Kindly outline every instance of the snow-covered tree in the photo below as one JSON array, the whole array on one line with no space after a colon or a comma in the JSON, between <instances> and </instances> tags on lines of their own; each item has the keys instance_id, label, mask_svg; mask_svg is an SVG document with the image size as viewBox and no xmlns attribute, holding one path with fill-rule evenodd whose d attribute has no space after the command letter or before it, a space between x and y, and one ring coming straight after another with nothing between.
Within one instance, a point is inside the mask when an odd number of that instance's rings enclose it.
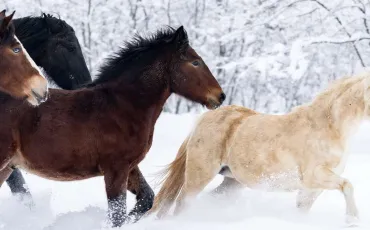
<instances>
[{"instance_id":1,"label":"snow-covered tree","mask_svg":"<svg viewBox=\"0 0 370 230\"><path fill-rule=\"evenodd\" d=\"M37 0L0 0L0 8L17 11L17 17L36 15L45 12L59 16L73 26L78 36L91 72L96 74L105 57L114 52L136 33L146 34L166 25L177 26L184 25L189 35L191 44L204 59L222 86L227 96L226 104L240 104L264 112L285 112L297 105L308 101L320 90L325 87L331 80L363 71L370 65L370 21L370 0L334 0L330 1L318 0L192 0L185 1L171 0ZM166 105L165 111L176 113L199 111L200 106L173 95Z\"/></svg>"}]
</instances>

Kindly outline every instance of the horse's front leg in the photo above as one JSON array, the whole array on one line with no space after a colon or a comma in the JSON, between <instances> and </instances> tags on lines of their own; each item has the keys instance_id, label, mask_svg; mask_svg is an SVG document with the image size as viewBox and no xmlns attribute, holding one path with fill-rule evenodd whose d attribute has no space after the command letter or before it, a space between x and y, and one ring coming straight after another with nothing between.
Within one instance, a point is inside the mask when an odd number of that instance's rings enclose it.
<instances>
[{"instance_id":1,"label":"horse's front leg","mask_svg":"<svg viewBox=\"0 0 370 230\"><path fill-rule=\"evenodd\" d=\"M137 201L134 208L133 208L129 214L130 221L135 222L139 220L146 212L150 210L153 204L154 200L154 192L146 181L140 170L138 166L137 166L131 170L129 175L128 184L128 190L134 194L136 195L136 199Z\"/></svg>"},{"instance_id":2,"label":"horse's front leg","mask_svg":"<svg viewBox=\"0 0 370 230\"><path fill-rule=\"evenodd\" d=\"M346 204L346 209L347 221L349 222L358 221L358 211L355 203L354 194L354 190L352 185L349 180L346 179L335 173L330 169L323 166L317 166L312 173L306 173L303 177L303 182L306 189L320 189L339 190L344 196Z\"/></svg>"},{"instance_id":3,"label":"horse's front leg","mask_svg":"<svg viewBox=\"0 0 370 230\"><path fill-rule=\"evenodd\" d=\"M103 168L104 172L104 177L106 190L108 201L108 214L109 218L112 223L113 227L118 227L122 226L125 222L127 217L126 208L127 210L126 201L127 185L129 170L129 164L120 164L117 162L112 162L113 165L109 165Z\"/></svg>"}]
</instances>

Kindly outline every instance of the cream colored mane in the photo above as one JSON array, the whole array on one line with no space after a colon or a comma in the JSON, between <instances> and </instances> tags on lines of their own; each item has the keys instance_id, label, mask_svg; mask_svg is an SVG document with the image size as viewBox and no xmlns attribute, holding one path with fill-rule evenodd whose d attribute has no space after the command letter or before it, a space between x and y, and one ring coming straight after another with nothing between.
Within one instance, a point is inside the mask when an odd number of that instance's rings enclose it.
<instances>
[{"instance_id":1,"label":"cream colored mane","mask_svg":"<svg viewBox=\"0 0 370 230\"><path fill-rule=\"evenodd\" d=\"M292 109L292 113L294 113L309 107L311 112L314 113L321 111L325 113L336 113L329 116L336 115L342 117L352 114L357 116L364 115L364 97L366 78L370 77L368 74L360 74L362 75L341 78L332 82L327 88L327 89L318 94L311 102L296 107ZM357 109L349 109L349 106L355 106ZM332 111L334 107L336 111Z\"/></svg>"},{"instance_id":2,"label":"cream colored mane","mask_svg":"<svg viewBox=\"0 0 370 230\"><path fill-rule=\"evenodd\" d=\"M346 77L333 81L327 88L327 89L320 93L314 98L313 103L317 102L318 101L323 101L332 102L337 99L342 95L348 92L348 88L349 89L353 88L356 84L362 83L366 76L362 75L360 76ZM364 87L358 87L360 88L356 88L356 90L361 90L359 91L363 92ZM362 84L360 85L363 86Z\"/></svg>"}]
</instances>

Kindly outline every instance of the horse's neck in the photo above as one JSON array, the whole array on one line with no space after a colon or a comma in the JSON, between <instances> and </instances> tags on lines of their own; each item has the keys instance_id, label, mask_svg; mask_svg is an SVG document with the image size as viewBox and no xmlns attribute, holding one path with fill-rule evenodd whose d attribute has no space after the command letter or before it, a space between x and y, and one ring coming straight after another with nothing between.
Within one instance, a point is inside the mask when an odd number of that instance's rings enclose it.
<instances>
[{"instance_id":1,"label":"horse's neck","mask_svg":"<svg viewBox=\"0 0 370 230\"><path fill-rule=\"evenodd\" d=\"M122 101L122 103L130 103L132 106L134 108L147 119L151 120L154 124L161 112L166 101L171 94L170 90L164 79L165 76L162 76L154 74L146 73L146 76L150 75L151 76L156 77L156 80L150 80L148 81L140 79L136 82L132 84L128 84L124 82L119 82L114 85L117 98L118 101Z\"/></svg>"}]
</instances>

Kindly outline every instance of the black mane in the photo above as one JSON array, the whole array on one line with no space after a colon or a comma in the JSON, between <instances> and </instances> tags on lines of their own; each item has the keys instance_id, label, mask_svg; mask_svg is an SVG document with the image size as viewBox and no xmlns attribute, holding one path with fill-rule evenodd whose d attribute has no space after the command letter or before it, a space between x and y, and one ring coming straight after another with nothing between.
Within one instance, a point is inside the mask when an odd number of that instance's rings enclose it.
<instances>
[{"instance_id":1,"label":"black mane","mask_svg":"<svg viewBox=\"0 0 370 230\"><path fill-rule=\"evenodd\" d=\"M153 34L147 37L143 37L137 33L131 41L125 43L125 47L122 48L116 53L106 59L105 63L100 69L96 79L87 86L93 86L113 80L117 79L119 77L124 77L128 83L132 82L137 79L137 75L153 62L158 55L163 54L163 49L172 42L176 42L174 47L180 52L187 48L189 44L185 30L181 27L177 30L168 26L167 28L159 30ZM178 30L182 29L184 35L176 39L175 37Z\"/></svg>"},{"instance_id":2,"label":"black mane","mask_svg":"<svg viewBox=\"0 0 370 230\"><path fill-rule=\"evenodd\" d=\"M50 34L69 33L75 33L72 27L68 25L65 21L48 14L43 13L41 16L29 16L21 18L14 19L13 22L19 39L30 37L36 37L40 40L44 39L45 41L49 36ZM39 36L35 36L36 33Z\"/></svg>"}]
</instances>

